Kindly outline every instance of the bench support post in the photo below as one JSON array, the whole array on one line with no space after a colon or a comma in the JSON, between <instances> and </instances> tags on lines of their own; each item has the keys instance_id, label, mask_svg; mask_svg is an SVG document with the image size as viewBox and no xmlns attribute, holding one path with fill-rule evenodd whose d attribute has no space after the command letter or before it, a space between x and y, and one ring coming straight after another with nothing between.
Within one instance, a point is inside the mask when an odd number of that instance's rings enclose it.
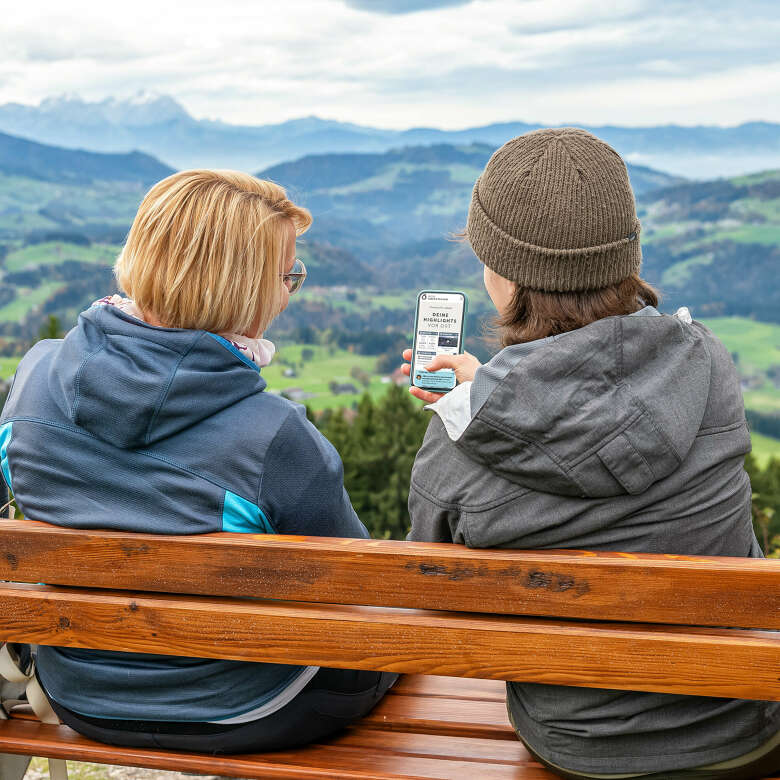
<instances>
[{"instance_id":1,"label":"bench support post","mask_svg":"<svg viewBox=\"0 0 780 780\"><path fill-rule=\"evenodd\" d=\"M31 757L22 755L0 754L0 776L5 780L23 780L29 765Z\"/></svg>"}]
</instances>

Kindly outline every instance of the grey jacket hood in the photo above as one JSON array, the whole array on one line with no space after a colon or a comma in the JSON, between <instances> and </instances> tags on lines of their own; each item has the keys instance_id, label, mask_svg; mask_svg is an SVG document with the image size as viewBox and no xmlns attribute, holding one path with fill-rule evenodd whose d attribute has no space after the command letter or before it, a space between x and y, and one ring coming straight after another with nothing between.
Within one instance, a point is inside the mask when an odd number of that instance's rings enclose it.
<instances>
[{"instance_id":1,"label":"grey jacket hood","mask_svg":"<svg viewBox=\"0 0 780 780\"><path fill-rule=\"evenodd\" d=\"M472 387L463 387L458 395L430 406L442 417L451 439L473 460L485 465L495 474L524 487L562 495L601 497L640 493L678 468L690 449L700 427L708 399L711 374L711 356L700 333L691 327L687 311L669 317L649 308L637 316L612 317L538 343L517 345L503 350L495 361L480 369ZM465 428L454 423L457 405L469 404L469 418Z\"/></svg>"},{"instance_id":2,"label":"grey jacket hood","mask_svg":"<svg viewBox=\"0 0 780 780\"><path fill-rule=\"evenodd\" d=\"M62 412L74 423L100 439L122 448L144 447L186 429L266 387L257 370L246 370L248 361L217 336L203 331L160 328L140 321L111 306L95 305L80 315L77 326L64 338L50 364L49 391Z\"/></svg>"}]
</instances>

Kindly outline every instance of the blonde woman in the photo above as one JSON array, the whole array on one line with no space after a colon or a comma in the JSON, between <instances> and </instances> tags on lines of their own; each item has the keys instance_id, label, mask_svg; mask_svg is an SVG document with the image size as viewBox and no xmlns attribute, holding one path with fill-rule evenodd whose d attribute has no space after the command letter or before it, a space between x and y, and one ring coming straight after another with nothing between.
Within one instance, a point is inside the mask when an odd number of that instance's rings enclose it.
<instances>
[{"instance_id":1,"label":"blonde woman","mask_svg":"<svg viewBox=\"0 0 780 780\"><path fill-rule=\"evenodd\" d=\"M177 173L154 186L143 200L114 270L126 297L106 297L80 315L77 326L62 340L41 341L22 359L0 422L0 449L3 475L25 516L57 525L166 534L189 534L215 531L367 537L343 487L342 464L335 450L306 419L303 408L266 392L261 372L275 350L261 335L303 282L307 271L295 254L296 237L310 227L310 213L290 201L281 187L237 172L196 170ZM288 748L326 736L370 711L396 676L371 672L42 647L36 663L40 680L61 720L86 736L112 744L219 752L238 752Z\"/></svg>"}]
</instances>

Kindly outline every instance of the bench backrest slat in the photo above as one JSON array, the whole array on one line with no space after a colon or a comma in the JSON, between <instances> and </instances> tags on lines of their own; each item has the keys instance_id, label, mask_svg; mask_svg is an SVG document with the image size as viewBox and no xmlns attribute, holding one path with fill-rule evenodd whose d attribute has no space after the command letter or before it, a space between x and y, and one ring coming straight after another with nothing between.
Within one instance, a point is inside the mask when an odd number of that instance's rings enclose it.
<instances>
[{"instance_id":1,"label":"bench backrest slat","mask_svg":"<svg viewBox=\"0 0 780 780\"><path fill-rule=\"evenodd\" d=\"M0 533L0 580L222 596L246 596L286 600L506 614L774 629L780 629L780 560L562 551L471 550L461 546L366 540L231 534L212 534L186 537L68 529L26 520L3 521Z\"/></svg>"},{"instance_id":2,"label":"bench backrest slat","mask_svg":"<svg viewBox=\"0 0 780 780\"><path fill-rule=\"evenodd\" d=\"M598 623L380 608L145 594L0 583L0 639L48 645L293 664L316 664L339 667L552 683L579 686L780 700L780 682L777 675L780 633L695 627Z\"/></svg>"}]
</instances>

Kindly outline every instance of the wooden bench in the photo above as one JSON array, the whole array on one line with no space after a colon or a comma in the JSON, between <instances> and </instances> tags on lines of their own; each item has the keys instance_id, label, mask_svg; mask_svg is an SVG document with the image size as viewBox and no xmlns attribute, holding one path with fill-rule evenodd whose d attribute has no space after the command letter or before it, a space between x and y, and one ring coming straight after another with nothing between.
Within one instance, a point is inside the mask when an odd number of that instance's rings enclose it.
<instances>
[{"instance_id":1,"label":"wooden bench","mask_svg":"<svg viewBox=\"0 0 780 780\"><path fill-rule=\"evenodd\" d=\"M517 741L506 717L503 680L716 696L780 700L780 561L747 559L570 551L471 550L454 545L254 535L220 534L182 537L65 529L26 520L3 521L0 554L0 640L62 646L394 671L407 674L367 718L333 739L295 751L225 757L112 747L85 739L64 726L44 725L24 713L0 723L0 754L33 755L249 778L552 778Z\"/></svg>"}]
</instances>

